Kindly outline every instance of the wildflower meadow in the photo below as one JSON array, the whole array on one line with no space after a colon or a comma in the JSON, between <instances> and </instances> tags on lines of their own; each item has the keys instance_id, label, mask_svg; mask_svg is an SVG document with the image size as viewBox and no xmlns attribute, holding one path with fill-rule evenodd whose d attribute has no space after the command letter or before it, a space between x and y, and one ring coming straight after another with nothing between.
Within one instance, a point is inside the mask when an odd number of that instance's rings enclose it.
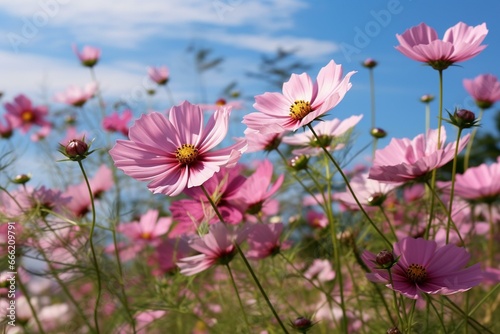
<instances>
[{"instance_id":1,"label":"wildflower meadow","mask_svg":"<svg viewBox=\"0 0 500 334\"><path fill-rule=\"evenodd\" d=\"M0 275L2 333L100 333L104 334L301 333L500 333L500 233L500 157L475 155L484 112L494 113L494 104L500 100L500 81L490 72L463 78L463 88L476 103L473 109L443 105L443 96L447 94L446 74L481 54L488 44L498 43L499 38L488 34L487 23L472 26L460 21L442 33L422 22L394 36L394 45L380 45L436 77L428 85L435 95L414 94L422 100L422 128L418 136L393 138L390 130L376 127L376 89L378 60L369 58L350 71L334 57L317 71L289 71L277 90L261 91L247 107L235 88L214 103L175 99L176 85L168 64L148 68L149 94L171 105L164 111L147 107L135 108L110 98L100 84L100 66L107 50L90 45L73 45L74 64L88 71L89 84L54 93L52 100L65 108L41 103L21 92L13 98L3 98L0 116ZM356 85L352 80L361 71L369 71L367 109L354 111L348 118L338 118L336 111ZM371 142L360 150L355 144L360 121L371 122ZM20 150L17 142L28 140L28 149ZM381 145L381 139L391 137L389 143ZM430 126L430 119L438 121L437 127Z\"/></svg>"}]
</instances>

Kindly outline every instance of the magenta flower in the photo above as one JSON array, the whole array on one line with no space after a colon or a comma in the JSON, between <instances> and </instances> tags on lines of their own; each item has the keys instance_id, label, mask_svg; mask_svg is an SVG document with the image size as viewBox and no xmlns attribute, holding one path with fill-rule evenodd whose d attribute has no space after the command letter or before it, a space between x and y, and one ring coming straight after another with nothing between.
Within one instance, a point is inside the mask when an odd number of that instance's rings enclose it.
<instances>
[{"instance_id":1,"label":"magenta flower","mask_svg":"<svg viewBox=\"0 0 500 334\"><path fill-rule=\"evenodd\" d=\"M164 85L168 82L170 73L169 74L169 70L166 66L162 66L160 67L150 67L147 69L148 73L150 79L155 82L159 85Z\"/></svg>"},{"instance_id":2,"label":"magenta flower","mask_svg":"<svg viewBox=\"0 0 500 334\"><path fill-rule=\"evenodd\" d=\"M497 77L491 74L482 74L473 79L464 79L463 82L464 87L467 91L473 98L478 106L483 109L487 109L491 107L495 102L500 101L500 83L497 78Z\"/></svg>"},{"instance_id":3,"label":"magenta flower","mask_svg":"<svg viewBox=\"0 0 500 334\"><path fill-rule=\"evenodd\" d=\"M190 240L189 244L191 248L201 253L193 256L180 259L177 264L180 269L180 273L187 276L193 275L203 271L217 264L221 264L225 265L229 263L236 254L237 250L234 244L240 244L245 240L248 234L248 229L244 228L237 231L231 231L222 223L221 222L209 226L209 233L200 237L197 236Z\"/></svg>"},{"instance_id":4,"label":"magenta flower","mask_svg":"<svg viewBox=\"0 0 500 334\"><path fill-rule=\"evenodd\" d=\"M129 134L130 140L118 140L116 144L110 151L116 167L123 170L127 175L142 181L150 181L148 188L154 193L160 193L172 196L180 194L184 189L202 185L224 166L231 167L235 165L246 148L246 143L243 139L228 147L215 151L210 151L222 141L227 133L230 109L226 108L216 110L204 127L203 122L203 112L201 108L186 101L180 105L172 107L168 118L161 114L154 112L150 114L141 116L130 129Z\"/></svg>"},{"instance_id":5,"label":"magenta flower","mask_svg":"<svg viewBox=\"0 0 500 334\"><path fill-rule=\"evenodd\" d=\"M426 175L431 171L444 165L453 159L455 152L455 142L443 145L446 139L446 133L443 126L441 129L441 149L437 149L438 130L430 130L427 137L422 134L418 135L412 140L406 138L400 139L393 138L388 146L383 149L376 151L373 165L370 169L369 174L370 179L391 183L402 183L418 179ZM458 153L465 147L469 139L469 134L461 138L458 148Z\"/></svg>"},{"instance_id":6,"label":"magenta flower","mask_svg":"<svg viewBox=\"0 0 500 334\"><path fill-rule=\"evenodd\" d=\"M265 134L270 133L281 133L287 131L294 131L301 127L305 126L335 107L343 98L347 91L351 88L350 78L356 71L350 72L342 79L342 66L336 64L332 59L327 65L320 70L315 83L313 83L309 75L305 73L299 75L293 74L288 82L283 84L283 93L271 93L267 92L261 95L255 97L256 103L252 106L259 111L245 116L243 121L249 128L257 130L261 133Z\"/></svg>"},{"instance_id":7,"label":"magenta flower","mask_svg":"<svg viewBox=\"0 0 500 334\"><path fill-rule=\"evenodd\" d=\"M97 90L97 83L88 83L83 89L77 86L71 86L67 88L65 92L59 93L54 96L55 101L63 103L77 107L81 107L89 100L94 96Z\"/></svg>"},{"instance_id":8,"label":"magenta flower","mask_svg":"<svg viewBox=\"0 0 500 334\"><path fill-rule=\"evenodd\" d=\"M102 128L110 132L121 132L124 136L128 136L129 127L128 124L131 119L132 119L133 115L131 110L125 109L121 115L116 111L110 115L105 117L102 122Z\"/></svg>"},{"instance_id":9,"label":"magenta flower","mask_svg":"<svg viewBox=\"0 0 500 334\"><path fill-rule=\"evenodd\" d=\"M488 32L485 23L475 27L469 26L462 22L460 22L446 31L442 40L438 39L437 32L432 28L422 23L405 31L402 35L397 34L396 36L400 44L395 48L411 59L429 64L436 70L443 70L454 63L464 61L474 57L482 51L486 46L481 44Z\"/></svg>"},{"instance_id":10,"label":"magenta flower","mask_svg":"<svg viewBox=\"0 0 500 334\"><path fill-rule=\"evenodd\" d=\"M320 139L319 142L315 137L310 129L292 136L284 137L282 141L287 144L297 146L302 146L303 148L293 150L292 153L296 155L318 155L323 152L321 147L325 147L329 150L335 150L342 149L345 145L343 144L342 137L348 133L362 118L364 116L361 115L357 116L352 116L342 121L338 119L334 119L329 121L324 121L315 125L313 129Z\"/></svg>"},{"instance_id":11,"label":"magenta flower","mask_svg":"<svg viewBox=\"0 0 500 334\"><path fill-rule=\"evenodd\" d=\"M89 46L84 46L81 52L79 52L77 47L74 43L73 46L73 50L74 52L80 60L81 64L86 67L92 67L96 65L99 60L101 54L101 50L95 47Z\"/></svg>"},{"instance_id":12,"label":"magenta flower","mask_svg":"<svg viewBox=\"0 0 500 334\"><path fill-rule=\"evenodd\" d=\"M283 223L272 223L270 224L256 224L251 226L247 241L249 246L249 250L247 253L247 258L252 259L261 259L275 255L280 251L281 247L280 239L283 229Z\"/></svg>"},{"instance_id":13,"label":"magenta flower","mask_svg":"<svg viewBox=\"0 0 500 334\"><path fill-rule=\"evenodd\" d=\"M381 269L376 262L376 255L366 250L362 255L362 259L372 272L367 274L367 278L373 282L385 283L387 287L399 292L408 298L419 299L421 293L448 295L466 291L479 284L482 280L482 272L479 264L464 268L469 261L470 256L465 249L451 244L439 248L434 240L417 239L408 237L394 244L394 258L400 258L391 269L392 283L387 269Z\"/></svg>"},{"instance_id":14,"label":"magenta flower","mask_svg":"<svg viewBox=\"0 0 500 334\"><path fill-rule=\"evenodd\" d=\"M21 133L26 133L34 126L38 126L42 127L46 126L50 126L50 123L45 119L48 114L47 106L33 106L31 100L22 94L15 97L14 103L5 103L5 108L8 112L4 115L10 123L13 129L20 129Z\"/></svg>"},{"instance_id":15,"label":"magenta flower","mask_svg":"<svg viewBox=\"0 0 500 334\"><path fill-rule=\"evenodd\" d=\"M159 218L159 211L151 209L140 217L139 221L134 221L129 223L119 224L118 231L127 236L131 241L138 242L143 242L154 243L160 241L160 237L166 234L169 230L172 224L172 220L171 217L163 217Z\"/></svg>"}]
</instances>

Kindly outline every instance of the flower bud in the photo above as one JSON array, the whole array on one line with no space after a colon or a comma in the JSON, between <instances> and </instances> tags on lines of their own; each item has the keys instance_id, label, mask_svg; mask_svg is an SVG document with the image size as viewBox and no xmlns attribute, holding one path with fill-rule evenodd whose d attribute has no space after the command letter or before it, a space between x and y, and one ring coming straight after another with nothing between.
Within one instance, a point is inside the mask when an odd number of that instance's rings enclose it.
<instances>
[{"instance_id":1,"label":"flower bud","mask_svg":"<svg viewBox=\"0 0 500 334\"><path fill-rule=\"evenodd\" d=\"M362 65L366 68L372 69L373 68L377 66L378 64L375 60L371 58L368 58L362 62Z\"/></svg>"},{"instance_id":2,"label":"flower bud","mask_svg":"<svg viewBox=\"0 0 500 334\"><path fill-rule=\"evenodd\" d=\"M297 156L291 159L289 163L290 167L297 171L303 170L307 168L309 159L309 157L305 155L300 155L302 156Z\"/></svg>"},{"instance_id":3,"label":"flower bud","mask_svg":"<svg viewBox=\"0 0 500 334\"><path fill-rule=\"evenodd\" d=\"M420 99L421 102L425 103L429 103L433 101L434 100L434 96L430 94L427 94L423 95Z\"/></svg>"},{"instance_id":4,"label":"flower bud","mask_svg":"<svg viewBox=\"0 0 500 334\"><path fill-rule=\"evenodd\" d=\"M72 139L66 146L60 145L59 151L64 155L70 160L75 161L80 161L84 159L94 151L89 151L91 144L87 144L84 140L76 139Z\"/></svg>"},{"instance_id":5,"label":"flower bud","mask_svg":"<svg viewBox=\"0 0 500 334\"><path fill-rule=\"evenodd\" d=\"M382 205L386 198L386 195L385 195L381 193L375 193L368 197L367 201L368 205L373 206L378 206Z\"/></svg>"},{"instance_id":6,"label":"flower bud","mask_svg":"<svg viewBox=\"0 0 500 334\"><path fill-rule=\"evenodd\" d=\"M295 319L296 320L290 321L290 326L298 332L301 333L305 333L313 327L315 323L312 322L309 318L300 316Z\"/></svg>"},{"instance_id":7,"label":"flower bud","mask_svg":"<svg viewBox=\"0 0 500 334\"><path fill-rule=\"evenodd\" d=\"M474 121L476 117L475 118L475 114L471 111L465 109L461 109L455 112L456 116L465 122L470 123Z\"/></svg>"},{"instance_id":8,"label":"flower bud","mask_svg":"<svg viewBox=\"0 0 500 334\"><path fill-rule=\"evenodd\" d=\"M146 89L146 93L151 96L154 95L155 95L156 91L155 89Z\"/></svg>"},{"instance_id":9,"label":"flower bud","mask_svg":"<svg viewBox=\"0 0 500 334\"><path fill-rule=\"evenodd\" d=\"M386 333L389 334L401 334L401 331L396 327L391 327L393 328L389 328Z\"/></svg>"},{"instance_id":10,"label":"flower bud","mask_svg":"<svg viewBox=\"0 0 500 334\"><path fill-rule=\"evenodd\" d=\"M372 128L370 132L370 133L374 138L379 139L383 138L387 136L387 132L384 130L380 128Z\"/></svg>"},{"instance_id":11,"label":"flower bud","mask_svg":"<svg viewBox=\"0 0 500 334\"><path fill-rule=\"evenodd\" d=\"M394 256L392 252L391 251L383 250L379 252L376 257L376 263L382 267L384 268L388 268L391 267L394 263Z\"/></svg>"},{"instance_id":12,"label":"flower bud","mask_svg":"<svg viewBox=\"0 0 500 334\"><path fill-rule=\"evenodd\" d=\"M31 179L31 175L27 174L20 174L16 176L15 176L12 182L16 184L23 184L23 185L27 183Z\"/></svg>"},{"instance_id":13,"label":"flower bud","mask_svg":"<svg viewBox=\"0 0 500 334\"><path fill-rule=\"evenodd\" d=\"M445 119L447 122L452 124L461 129L471 128L472 127L477 126L477 124L478 120L476 119L475 114L471 111L464 109L456 109L453 115L452 114L448 112L450 119Z\"/></svg>"},{"instance_id":14,"label":"flower bud","mask_svg":"<svg viewBox=\"0 0 500 334\"><path fill-rule=\"evenodd\" d=\"M476 100L475 102L478 107L484 110L489 109L494 103L491 101Z\"/></svg>"}]
</instances>

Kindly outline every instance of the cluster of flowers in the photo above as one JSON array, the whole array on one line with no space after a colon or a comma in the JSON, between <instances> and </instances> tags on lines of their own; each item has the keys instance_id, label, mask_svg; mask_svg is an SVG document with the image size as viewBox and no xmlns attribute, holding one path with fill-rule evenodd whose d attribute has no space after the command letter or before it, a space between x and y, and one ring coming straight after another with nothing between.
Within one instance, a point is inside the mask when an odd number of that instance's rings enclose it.
<instances>
[{"instance_id":1,"label":"cluster of flowers","mask_svg":"<svg viewBox=\"0 0 500 334\"><path fill-rule=\"evenodd\" d=\"M8 333L62 333L78 329L80 333L191 333L228 332L267 333L297 331L304 334L318 327L337 332L364 332L411 333L417 326L426 331L457 331L470 327L481 333L494 333L495 292L499 286L498 227L500 220L500 159L456 172L457 155L472 144L479 119L470 110L457 110L445 120L439 106L439 126L413 138L392 139L386 148L375 150L371 164L345 172L340 161L349 147L351 133L364 116L355 115L343 120L326 118L348 93L355 70L344 75L342 66L331 60L313 80L308 74L292 74L281 91L255 96L254 112L243 116L244 137L224 146L234 105L220 99L215 105L198 105L185 101L172 106L167 112L145 112L128 128L134 113L128 109L108 115L94 72L101 50L87 46L80 52L75 48L82 65L90 68L94 81L83 89L73 87L55 96L55 100L80 109L96 95L99 100L102 129L122 138L108 142L109 150L91 150L92 143L76 130L79 114L70 114L60 148L62 154L79 165L83 181L65 187L29 186L29 175L10 177L9 184L0 186L0 243L7 244L7 221L16 223L18 262L17 327L10 327ZM458 22L439 39L435 30L422 23L397 36L399 52L442 73L451 65L477 56L485 47L482 43L488 32L485 24L473 27ZM45 140L57 125L49 121L49 108L35 105L23 94L6 104L0 131L3 140L15 139L15 131L26 134L33 130L32 140ZM482 112L500 100L500 83L492 74L464 80L464 85ZM282 160L280 176L270 157L247 165L239 161L248 152L274 153ZM169 70L165 66L148 70L150 79L161 87L169 84ZM457 141L446 144L446 129L440 121L446 120L458 129ZM126 177L146 182L152 198L135 196L143 185ZM451 161L454 167L450 176L439 171ZM371 58L362 64L371 71L378 65ZM371 129L375 139L385 136L385 130ZM92 178L87 177L86 168L90 163L96 168ZM476 318L473 312L481 308L488 316ZM8 299L0 298L2 312L10 304ZM239 305L239 314L231 307L236 301ZM387 290L369 282L385 284ZM460 135L472 127L472 134Z\"/></svg>"}]
</instances>

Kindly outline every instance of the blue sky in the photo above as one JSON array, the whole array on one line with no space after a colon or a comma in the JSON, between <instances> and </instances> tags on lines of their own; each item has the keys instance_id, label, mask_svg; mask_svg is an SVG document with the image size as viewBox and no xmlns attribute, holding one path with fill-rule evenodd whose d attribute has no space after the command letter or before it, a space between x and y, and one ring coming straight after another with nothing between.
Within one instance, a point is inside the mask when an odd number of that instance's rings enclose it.
<instances>
[{"instance_id":1,"label":"blue sky","mask_svg":"<svg viewBox=\"0 0 500 334\"><path fill-rule=\"evenodd\" d=\"M167 65L171 70L170 88L176 99L201 103L196 73L185 49L191 44L212 49L214 56L224 56L226 60L219 69L208 72L205 77L209 100L215 101L225 85L235 80L246 97L264 93L269 87L257 80L249 78L244 73L257 70L262 54L272 55L277 48L298 49L298 59L313 65L308 72L313 77L331 59L344 66L345 71L359 71L352 78L353 87L338 107L330 114L342 119L354 114L365 114L364 119L357 128L359 147L369 142L370 110L368 71L359 64L368 57L376 59L380 65L375 69L377 125L387 130L391 137L413 137L424 130L424 105L418 101L422 94L438 94L438 75L436 71L407 58L393 48L397 43L395 35L422 21L435 28L441 38L446 29L461 21L473 26L486 22L489 32L484 43L489 46L475 58L448 69L444 72L445 88L444 108L451 110L457 106L476 110L461 81L488 72L500 77L500 24L498 17L500 6L496 1L460 1L392 0L388 1L276 0L255 1L247 0L124 0L120 1L100 0L79 1L73 0L0 0L0 89L5 93L2 102L10 101L17 94L24 93L38 103L53 102L51 97L71 84L82 85L90 81L88 70L80 66L71 48L72 43L102 48L102 59L95 69L106 98L110 102L129 97L133 103L142 101L137 95L142 90L147 65ZM162 110L170 106L166 95L161 92L153 100L154 109ZM492 129L493 110L488 110L484 116L483 129ZM436 126L437 100L432 105L432 126ZM252 110L251 100L235 119ZM144 106L138 102L134 113L139 116ZM383 139L379 147L385 146L389 139Z\"/></svg>"}]
</instances>

